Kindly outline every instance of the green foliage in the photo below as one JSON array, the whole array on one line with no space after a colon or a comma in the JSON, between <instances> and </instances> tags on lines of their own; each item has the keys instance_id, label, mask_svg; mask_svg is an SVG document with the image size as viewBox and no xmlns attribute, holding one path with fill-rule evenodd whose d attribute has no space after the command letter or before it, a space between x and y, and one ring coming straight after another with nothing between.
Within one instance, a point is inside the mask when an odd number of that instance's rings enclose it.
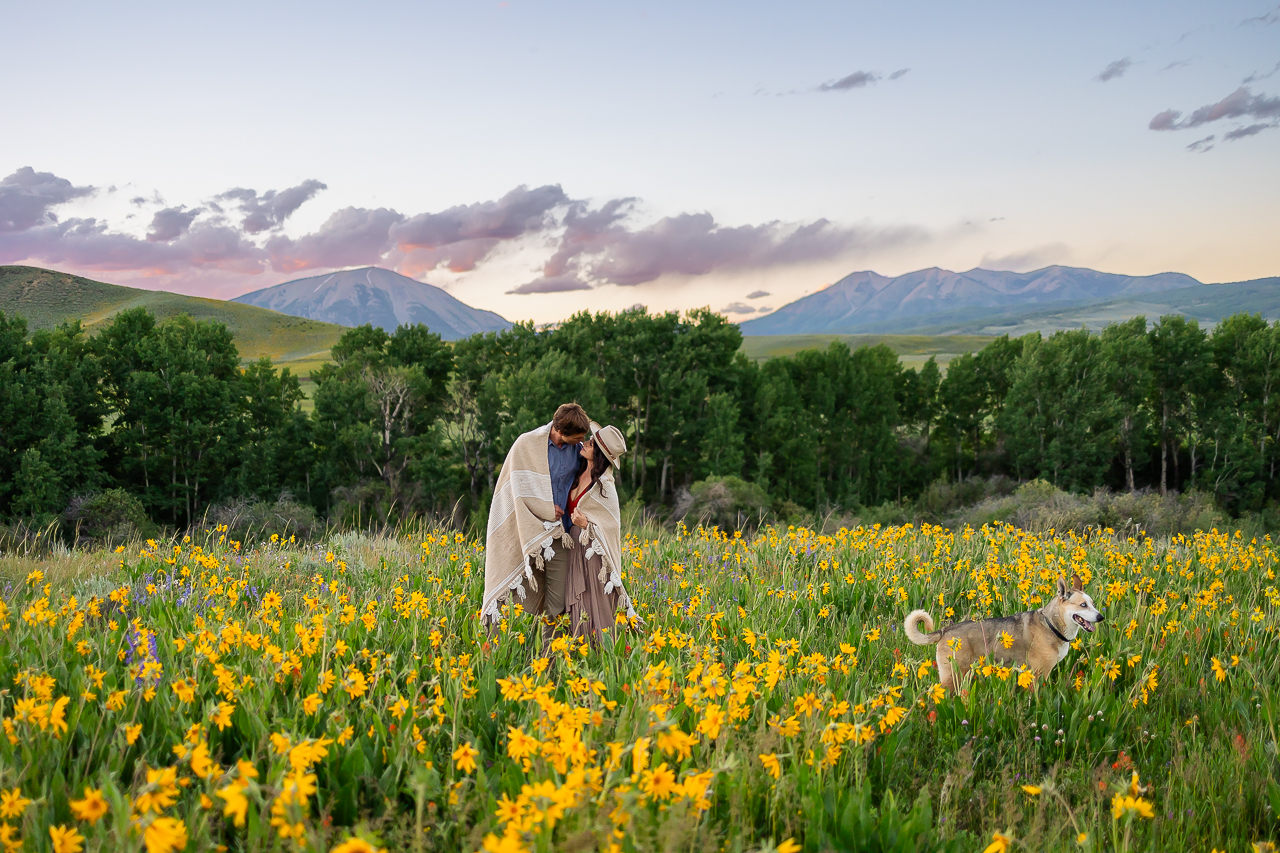
<instances>
[{"instance_id":1,"label":"green foliage","mask_svg":"<svg viewBox=\"0 0 1280 853\"><path fill-rule=\"evenodd\" d=\"M368 324L346 332L334 348L335 365L328 365L312 376L317 384L314 418L318 478L321 498L327 508L330 496L339 489L347 490L346 504L356 488L361 495L356 512L361 515L368 500L370 516L385 519L392 514L409 512L423 505L439 509L440 491L424 492L420 485L439 476L437 421L442 416L453 359L450 348L422 325L400 326L392 336Z\"/></svg>"},{"instance_id":2,"label":"green foliage","mask_svg":"<svg viewBox=\"0 0 1280 853\"><path fill-rule=\"evenodd\" d=\"M627 498L661 516L699 481L732 477L763 490L776 518L946 519L963 507L1008 496L970 484L1040 479L1076 497L1104 489L1134 493L1202 492L1231 514L1265 524L1268 503L1280 501L1280 328L1254 316L1229 316L1210 335L1179 315L1149 325L1141 316L1094 334L1081 330L992 340L980 350L956 355L944 371L934 355L909 371L886 343L852 349L843 340L759 363L744 356L739 328L709 311L651 314L639 308L615 314L578 314L553 329L524 324L448 344L422 325L401 327L393 334L368 326L348 330L334 343L331 362L314 372L313 409L306 411L299 378L263 359L243 364L230 327L185 316L161 321L142 308L120 311L91 339L79 323L29 333L23 319L0 315L0 423L0 517L39 520L59 516L72 498L120 487L137 496L154 522L189 528L209 506L241 500L271 503L286 491L334 522L389 524L420 514L481 525L505 453L518 434L548 422L558 404L576 399L595 421L621 428L629 445L618 483ZM1171 530L1200 514L1138 509ZM1062 518L1110 518L1121 510L1074 507ZM1004 517L1041 518L1020 510Z\"/></svg>"},{"instance_id":3,"label":"green foliage","mask_svg":"<svg viewBox=\"0 0 1280 853\"><path fill-rule=\"evenodd\" d=\"M1041 477L1066 489L1090 489L1101 483L1112 458L1118 408L1112 392L1114 367L1104 357L1101 339L1083 331L1059 332L1046 339L1030 336L1015 367L1001 422L1014 470L1021 477Z\"/></svg>"},{"instance_id":4,"label":"green foliage","mask_svg":"<svg viewBox=\"0 0 1280 853\"><path fill-rule=\"evenodd\" d=\"M928 789L922 788L909 810L903 810L893 792L886 790L878 808L871 805L871 785L852 789L827 790L810 802L814 806L821 804L821 814L813 816L812 825L817 828L818 843L821 849L846 853L959 853L973 849L974 839L965 834L958 837L943 838L936 827Z\"/></svg>"}]
</instances>

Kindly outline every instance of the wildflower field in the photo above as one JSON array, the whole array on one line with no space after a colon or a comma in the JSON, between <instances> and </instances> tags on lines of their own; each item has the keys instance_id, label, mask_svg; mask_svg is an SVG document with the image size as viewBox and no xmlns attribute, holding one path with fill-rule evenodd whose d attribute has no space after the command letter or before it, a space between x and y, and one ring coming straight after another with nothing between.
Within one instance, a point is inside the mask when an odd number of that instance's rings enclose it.
<instances>
[{"instance_id":1,"label":"wildflower field","mask_svg":"<svg viewBox=\"0 0 1280 853\"><path fill-rule=\"evenodd\" d=\"M395 538L349 534L308 546L275 539L250 548L226 540L153 542L120 550L101 572L66 572L57 559L8 559L0 622L0 841L6 850L553 851L759 851L1252 850L1276 839L1277 551L1270 542L1214 533L1164 542L1113 535L1035 535L1007 527L956 530L906 527L819 533L768 528L749 538L704 531L658 532L627 541L628 583L643 622L617 625L598 648L560 638L543 647L541 626L514 612L491 634L476 619L484 577L482 544L450 531ZM932 648L906 642L901 619L916 606L948 620L1035 608L1071 573L1078 573L1108 618L1095 635L1084 635L1042 684L1017 668L982 665L958 696L938 688Z\"/></svg>"}]
</instances>

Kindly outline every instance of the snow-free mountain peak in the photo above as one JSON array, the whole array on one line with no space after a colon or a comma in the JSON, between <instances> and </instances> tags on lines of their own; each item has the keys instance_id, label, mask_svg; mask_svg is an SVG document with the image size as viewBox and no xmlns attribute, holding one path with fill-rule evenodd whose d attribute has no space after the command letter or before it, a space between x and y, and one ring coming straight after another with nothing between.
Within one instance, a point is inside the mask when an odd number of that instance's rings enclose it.
<instances>
[{"instance_id":1,"label":"snow-free mountain peak","mask_svg":"<svg viewBox=\"0 0 1280 853\"><path fill-rule=\"evenodd\" d=\"M447 340L456 340L480 332L499 331L510 327L511 323L493 312L472 308L441 289L386 269L375 267L364 267L295 280L236 297L233 301L271 309L286 314L350 326L369 324L393 333L399 325L421 323Z\"/></svg>"}]
</instances>

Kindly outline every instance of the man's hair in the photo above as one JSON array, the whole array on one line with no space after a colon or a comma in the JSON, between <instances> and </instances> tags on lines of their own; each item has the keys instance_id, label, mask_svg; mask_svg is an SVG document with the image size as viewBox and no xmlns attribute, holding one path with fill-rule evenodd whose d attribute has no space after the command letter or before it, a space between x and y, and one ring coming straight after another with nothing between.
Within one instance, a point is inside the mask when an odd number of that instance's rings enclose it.
<instances>
[{"instance_id":1,"label":"man's hair","mask_svg":"<svg viewBox=\"0 0 1280 853\"><path fill-rule=\"evenodd\" d=\"M562 435L569 436L585 435L590 429L590 421L586 413L579 404L573 402L560 405L555 413L551 426Z\"/></svg>"}]
</instances>

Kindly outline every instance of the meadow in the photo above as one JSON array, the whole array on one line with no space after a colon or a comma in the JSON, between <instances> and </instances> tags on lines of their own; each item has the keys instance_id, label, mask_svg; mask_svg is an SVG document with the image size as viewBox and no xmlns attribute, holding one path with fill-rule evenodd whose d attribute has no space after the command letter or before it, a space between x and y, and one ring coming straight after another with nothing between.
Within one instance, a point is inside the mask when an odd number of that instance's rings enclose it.
<instances>
[{"instance_id":1,"label":"meadow","mask_svg":"<svg viewBox=\"0 0 1280 853\"><path fill-rule=\"evenodd\" d=\"M476 620L485 563L482 543L450 530L376 536L351 532L307 545L274 535L251 548L216 532L205 540L150 541L92 554L65 552L0 558L0 718L0 840L6 851L188 850L449 851L763 851L1254 850L1276 838L1277 551L1272 542L1216 532L1159 540L1114 534L1034 534L1011 528L868 527L830 532L767 527L751 535L633 525L626 545L627 583L643 618L595 647L561 637L543 647L540 625L513 612L491 633ZM938 687L932 648L906 643L900 622L916 606L947 620L1035 608L1074 572L1108 615L1098 634L1084 635L1042 684L1020 668L983 664L954 696Z\"/></svg>"}]
</instances>

